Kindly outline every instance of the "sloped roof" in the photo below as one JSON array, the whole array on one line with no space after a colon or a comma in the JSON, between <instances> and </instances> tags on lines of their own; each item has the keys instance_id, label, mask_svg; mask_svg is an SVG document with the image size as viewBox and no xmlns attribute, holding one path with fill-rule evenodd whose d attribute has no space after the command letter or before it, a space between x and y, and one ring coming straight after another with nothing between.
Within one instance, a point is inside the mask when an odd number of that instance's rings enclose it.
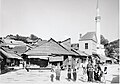
<instances>
[{"instance_id":1,"label":"sloped roof","mask_svg":"<svg viewBox=\"0 0 120 84\"><path fill-rule=\"evenodd\" d=\"M66 48L69 52L73 53L73 55L78 56L78 52L77 54L76 52L72 50L71 43L71 38L69 38L65 40L60 42L61 45Z\"/></svg>"},{"instance_id":2,"label":"sloped roof","mask_svg":"<svg viewBox=\"0 0 120 84\"><path fill-rule=\"evenodd\" d=\"M55 40L51 38L52 39L48 40L49 41L33 49L26 52L25 54L28 55L48 55L57 54L68 55L72 55L72 53L70 52L61 45L55 41Z\"/></svg>"},{"instance_id":3,"label":"sloped roof","mask_svg":"<svg viewBox=\"0 0 120 84\"><path fill-rule=\"evenodd\" d=\"M60 44L66 48L66 49L70 50L71 48L71 38L69 38L65 40L60 42Z\"/></svg>"},{"instance_id":4,"label":"sloped roof","mask_svg":"<svg viewBox=\"0 0 120 84\"><path fill-rule=\"evenodd\" d=\"M73 49L73 50L79 54L79 55L84 56L88 56L88 54L82 51Z\"/></svg>"},{"instance_id":5,"label":"sloped roof","mask_svg":"<svg viewBox=\"0 0 120 84\"><path fill-rule=\"evenodd\" d=\"M83 36L81 37L80 41L85 40L92 40L96 42L97 42L97 40L96 33L94 32L88 32Z\"/></svg>"},{"instance_id":6,"label":"sloped roof","mask_svg":"<svg viewBox=\"0 0 120 84\"><path fill-rule=\"evenodd\" d=\"M4 54L5 58L11 58L22 59L21 57L13 53L9 53L2 49L0 49L0 54Z\"/></svg>"},{"instance_id":7,"label":"sloped roof","mask_svg":"<svg viewBox=\"0 0 120 84\"><path fill-rule=\"evenodd\" d=\"M62 42L60 43L67 42L71 43L71 38L67 38L69 39L65 39L64 41L60 41Z\"/></svg>"},{"instance_id":8,"label":"sloped roof","mask_svg":"<svg viewBox=\"0 0 120 84\"><path fill-rule=\"evenodd\" d=\"M61 45L65 47L65 48L69 50L69 52L73 53L75 56L81 56L79 55L84 56L89 56L87 54L81 51L77 50L76 50L72 47L71 46L71 39L69 38L65 40L60 43Z\"/></svg>"},{"instance_id":9,"label":"sloped roof","mask_svg":"<svg viewBox=\"0 0 120 84\"><path fill-rule=\"evenodd\" d=\"M20 55L24 53L25 53L26 49L27 51L26 46L16 46L12 48L8 47L3 47L5 46L2 47L6 52L11 53L15 53L15 52Z\"/></svg>"},{"instance_id":10,"label":"sloped roof","mask_svg":"<svg viewBox=\"0 0 120 84\"><path fill-rule=\"evenodd\" d=\"M39 40L39 41L34 44L36 44L40 46L41 45L49 41L45 40Z\"/></svg>"}]
</instances>

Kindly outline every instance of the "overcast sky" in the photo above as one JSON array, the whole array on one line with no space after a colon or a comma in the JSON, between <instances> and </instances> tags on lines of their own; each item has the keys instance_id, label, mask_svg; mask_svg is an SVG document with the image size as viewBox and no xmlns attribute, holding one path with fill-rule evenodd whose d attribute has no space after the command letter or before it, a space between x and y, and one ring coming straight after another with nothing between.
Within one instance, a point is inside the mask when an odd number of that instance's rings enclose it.
<instances>
[{"instance_id":1,"label":"overcast sky","mask_svg":"<svg viewBox=\"0 0 120 84\"><path fill-rule=\"evenodd\" d=\"M80 33L84 35L84 34L88 32L94 31L96 30L95 25L95 21L94 19L96 15L96 1L98 0L1 0L1 10L0 16L1 14L0 20L1 18L0 25L0 36L5 36L9 34L13 34L14 35L18 34L24 36L30 36L30 34L34 34L39 37L47 40L51 38L51 37L56 40L64 40L70 37L72 39L72 43L77 43L79 39L79 35ZM99 2L100 14L102 18L101 21L101 33L104 37L110 41L112 41L118 39L118 23L118 15L119 5L118 0L99 0Z\"/></svg>"}]
</instances>

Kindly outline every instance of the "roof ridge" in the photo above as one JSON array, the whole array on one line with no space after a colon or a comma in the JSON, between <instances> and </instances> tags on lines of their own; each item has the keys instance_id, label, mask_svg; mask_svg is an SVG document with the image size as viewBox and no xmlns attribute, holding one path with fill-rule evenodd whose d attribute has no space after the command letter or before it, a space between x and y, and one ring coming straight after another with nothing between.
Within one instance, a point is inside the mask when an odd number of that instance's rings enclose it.
<instances>
[{"instance_id":1,"label":"roof ridge","mask_svg":"<svg viewBox=\"0 0 120 84\"><path fill-rule=\"evenodd\" d=\"M69 52L69 50L67 49L58 42L56 41L52 38L48 41L52 40L62 47Z\"/></svg>"},{"instance_id":2,"label":"roof ridge","mask_svg":"<svg viewBox=\"0 0 120 84\"><path fill-rule=\"evenodd\" d=\"M71 40L71 38L67 38L69 39L66 39L60 42L61 43L62 43L68 40Z\"/></svg>"}]
</instances>

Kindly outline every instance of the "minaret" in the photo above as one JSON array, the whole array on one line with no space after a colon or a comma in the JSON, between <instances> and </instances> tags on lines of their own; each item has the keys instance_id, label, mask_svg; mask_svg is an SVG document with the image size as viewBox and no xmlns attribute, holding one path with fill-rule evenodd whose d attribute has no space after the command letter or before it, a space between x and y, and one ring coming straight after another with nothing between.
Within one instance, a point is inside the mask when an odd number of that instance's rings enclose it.
<instances>
[{"instance_id":1,"label":"minaret","mask_svg":"<svg viewBox=\"0 0 120 84\"><path fill-rule=\"evenodd\" d=\"M99 4L98 0L97 0L96 13L95 22L96 20L96 30L97 42L97 48L100 48L100 23L101 17L99 13Z\"/></svg>"}]
</instances>

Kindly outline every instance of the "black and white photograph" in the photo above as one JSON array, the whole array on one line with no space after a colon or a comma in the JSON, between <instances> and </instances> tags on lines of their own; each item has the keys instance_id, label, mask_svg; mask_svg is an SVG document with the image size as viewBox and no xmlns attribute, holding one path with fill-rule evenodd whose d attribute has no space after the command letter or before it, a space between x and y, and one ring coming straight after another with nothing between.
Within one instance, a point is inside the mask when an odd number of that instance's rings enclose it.
<instances>
[{"instance_id":1,"label":"black and white photograph","mask_svg":"<svg viewBox=\"0 0 120 84\"><path fill-rule=\"evenodd\" d=\"M119 12L120 6L119 7L120 1L118 0L0 0L0 84L120 84L120 52L119 54L120 48L120 32L119 28L120 22Z\"/></svg>"}]
</instances>

